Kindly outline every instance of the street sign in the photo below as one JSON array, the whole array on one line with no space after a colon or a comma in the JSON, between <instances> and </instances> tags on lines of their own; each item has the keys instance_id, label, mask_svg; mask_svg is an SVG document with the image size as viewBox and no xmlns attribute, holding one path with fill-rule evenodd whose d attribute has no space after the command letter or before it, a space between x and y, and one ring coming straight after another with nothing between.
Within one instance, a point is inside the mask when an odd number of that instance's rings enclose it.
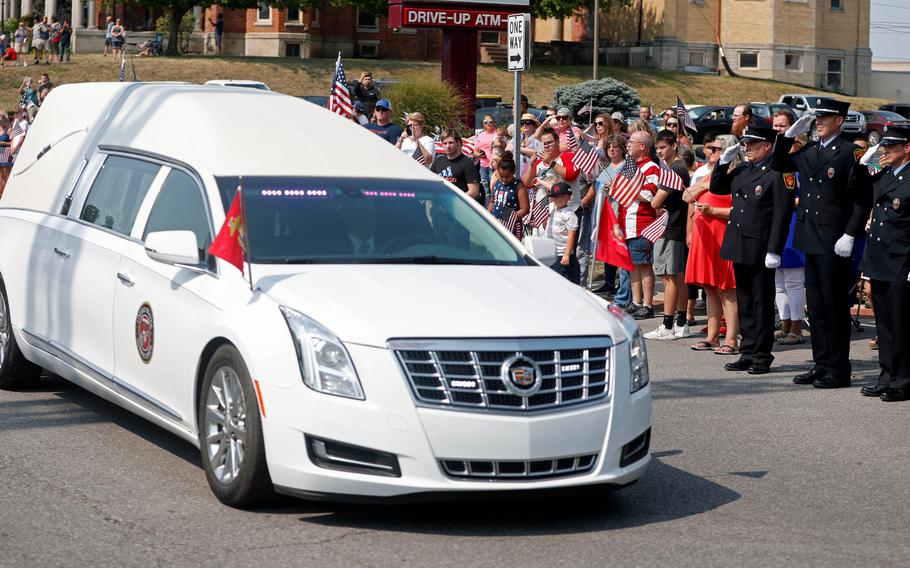
<instances>
[{"instance_id":1,"label":"street sign","mask_svg":"<svg viewBox=\"0 0 910 568\"><path fill-rule=\"evenodd\" d=\"M508 71L526 71L530 66L530 38L528 37L530 33L530 14L513 14L508 17Z\"/></svg>"}]
</instances>

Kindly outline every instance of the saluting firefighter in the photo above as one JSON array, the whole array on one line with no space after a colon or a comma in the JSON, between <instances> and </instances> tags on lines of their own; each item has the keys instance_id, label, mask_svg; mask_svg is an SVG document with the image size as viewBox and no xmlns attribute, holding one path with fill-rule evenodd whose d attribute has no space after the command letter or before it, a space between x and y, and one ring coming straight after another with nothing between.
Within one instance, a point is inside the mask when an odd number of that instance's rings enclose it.
<instances>
[{"instance_id":1,"label":"saluting firefighter","mask_svg":"<svg viewBox=\"0 0 910 568\"><path fill-rule=\"evenodd\" d=\"M772 166L780 171L793 171L794 166L799 173L800 195L796 218L793 245L805 253L805 282L814 366L808 371L793 378L795 384L811 384L817 388L837 388L851 386L851 364L849 358L851 327L849 292L855 280L852 268L852 254L855 237L861 236L868 216L868 202L871 185L867 168L859 163L864 151L842 136L841 132L850 103L829 98L817 98L815 114L804 115L777 139ZM808 131L814 119L819 140L810 142L797 152L789 154L794 138Z\"/></svg>"},{"instance_id":2,"label":"saluting firefighter","mask_svg":"<svg viewBox=\"0 0 910 568\"><path fill-rule=\"evenodd\" d=\"M747 161L730 171L730 165L740 146L731 146L725 150L712 174L709 190L715 194L733 194L732 207L720 253L720 257L733 262L741 334L740 357L737 361L725 364L725 369L732 371L746 371L750 374L767 374L774 358L771 354L774 328L775 269L781 265L781 254L786 243L793 206L796 179L793 173L783 174L771 169L770 163L776 132L771 129L751 126L746 127L742 140Z\"/></svg>"},{"instance_id":3,"label":"saluting firefighter","mask_svg":"<svg viewBox=\"0 0 910 568\"><path fill-rule=\"evenodd\" d=\"M879 361L881 370L876 386L864 386L860 392L866 396L878 396L886 402L910 400L910 347L907 342L910 337L910 168L906 167L910 159L910 127L885 126L880 146L884 148L884 156L879 160L884 169L873 177L871 232L865 247L861 268L871 280L873 302L879 342ZM875 146L867 151L861 161L865 166L879 148Z\"/></svg>"}]
</instances>

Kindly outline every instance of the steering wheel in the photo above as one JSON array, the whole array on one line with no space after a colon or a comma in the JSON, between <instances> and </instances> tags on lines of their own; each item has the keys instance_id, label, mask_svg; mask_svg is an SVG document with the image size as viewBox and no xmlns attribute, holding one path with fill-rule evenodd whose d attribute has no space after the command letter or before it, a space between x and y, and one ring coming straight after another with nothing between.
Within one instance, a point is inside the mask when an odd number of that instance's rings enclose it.
<instances>
[{"instance_id":1,"label":"steering wheel","mask_svg":"<svg viewBox=\"0 0 910 568\"><path fill-rule=\"evenodd\" d=\"M386 242L376 249L375 254L387 254L391 252L399 252L411 246L422 244L431 244L432 242L428 236L417 233L412 233L398 236Z\"/></svg>"}]
</instances>

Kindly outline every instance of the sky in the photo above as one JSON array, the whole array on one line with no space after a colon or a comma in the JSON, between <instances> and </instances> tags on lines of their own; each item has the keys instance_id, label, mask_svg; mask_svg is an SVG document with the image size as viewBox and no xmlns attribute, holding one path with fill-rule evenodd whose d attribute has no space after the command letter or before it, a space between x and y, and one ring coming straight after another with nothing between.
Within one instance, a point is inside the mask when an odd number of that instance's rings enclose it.
<instances>
[{"instance_id":1,"label":"sky","mask_svg":"<svg viewBox=\"0 0 910 568\"><path fill-rule=\"evenodd\" d=\"M870 47L873 53L873 60L899 60L910 61L910 50L908 46L910 42L910 3L906 0L871 0L870 27Z\"/></svg>"}]
</instances>

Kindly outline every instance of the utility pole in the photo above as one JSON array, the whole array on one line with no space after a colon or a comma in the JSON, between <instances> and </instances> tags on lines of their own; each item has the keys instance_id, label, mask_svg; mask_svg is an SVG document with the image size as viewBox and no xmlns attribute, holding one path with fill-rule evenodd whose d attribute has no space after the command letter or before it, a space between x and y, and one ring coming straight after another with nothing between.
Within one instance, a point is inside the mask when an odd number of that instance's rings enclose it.
<instances>
[{"instance_id":1,"label":"utility pole","mask_svg":"<svg viewBox=\"0 0 910 568\"><path fill-rule=\"evenodd\" d=\"M598 77L599 49L599 0L594 0L593 42L593 80L597 81Z\"/></svg>"}]
</instances>

